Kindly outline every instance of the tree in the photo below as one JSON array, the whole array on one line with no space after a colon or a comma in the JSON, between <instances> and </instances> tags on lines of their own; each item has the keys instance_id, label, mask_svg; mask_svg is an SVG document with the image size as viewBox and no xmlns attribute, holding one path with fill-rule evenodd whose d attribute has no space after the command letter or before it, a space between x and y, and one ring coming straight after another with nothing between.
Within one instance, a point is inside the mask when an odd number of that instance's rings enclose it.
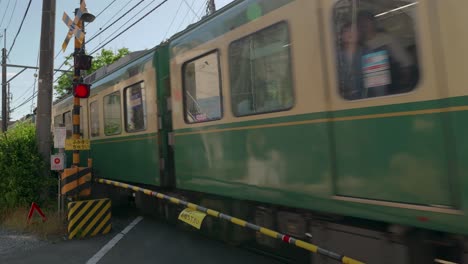
<instances>
[{"instance_id":1,"label":"tree","mask_svg":"<svg viewBox=\"0 0 468 264\"><path fill-rule=\"evenodd\" d=\"M93 58L91 69L87 71L88 75L105 66L111 64L130 53L129 48L121 48L115 53L109 49L102 49L98 55ZM73 79L73 73L63 73L59 78L56 85L54 87L56 93L59 98L62 98L67 95L71 93L71 87ZM71 55L66 58L65 66L72 66L70 62L73 60L73 56Z\"/></svg>"}]
</instances>

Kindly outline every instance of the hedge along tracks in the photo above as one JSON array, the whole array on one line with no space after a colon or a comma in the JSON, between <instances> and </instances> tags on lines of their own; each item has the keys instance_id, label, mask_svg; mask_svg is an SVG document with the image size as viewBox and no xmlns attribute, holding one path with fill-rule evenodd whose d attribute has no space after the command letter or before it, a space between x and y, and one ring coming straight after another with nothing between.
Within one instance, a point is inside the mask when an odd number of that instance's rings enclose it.
<instances>
[{"instance_id":1,"label":"hedge along tracks","mask_svg":"<svg viewBox=\"0 0 468 264\"><path fill-rule=\"evenodd\" d=\"M158 192L132 185L115 181L96 178L95 181L99 183L132 190L136 192L141 192L147 195L155 197L159 199L168 201L173 204L182 205L190 209L198 211L214 217L219 218L245 228L248 228L261 233L267 236L280 240L284 242L306 250L316 254L322 255L341 262L345 264L364 264L364 263L346 256L321 248L316 245L312 244L266 228L250 223L244 220L227 215L214 210L209 209L196 204L191 203Z\"/></svg>"}]
</instances>

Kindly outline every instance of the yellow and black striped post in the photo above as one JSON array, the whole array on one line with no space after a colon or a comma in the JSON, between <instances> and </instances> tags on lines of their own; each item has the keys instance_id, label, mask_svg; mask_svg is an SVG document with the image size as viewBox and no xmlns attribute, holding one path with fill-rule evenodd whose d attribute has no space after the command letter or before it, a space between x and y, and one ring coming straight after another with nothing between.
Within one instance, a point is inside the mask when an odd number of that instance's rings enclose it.
<instances>
[{"instance_id":1,"label":"yellow and black striped post","mask_svg":"<svg viewBox=\"0 0 468 264\"><path fill-rule=\"evenodd\" d=\"M78 197L76 196L85 197L91 195L91 188L92 172L91 168L87 167L75 167L73 168L69 168L64 170L61 175L61 194L65 196L72 197Z\"/></svg>"},{"instance_id":2,"label":"yellow and black striped post","mask_svg":"<svg viewBox=\"0 0 468 264\"><path fill-rule=\"evenodd\" d=\"M73 134L72 138L75 140L80 138L80 98L74 96L73 117ZM83 45L78 38L75 38L74 45L75 46L74 53L75 58L80 53L82 48L84 49ZM75 149L73 151L73 167L79 167L80 159L80 151ZM76 59L75 60L74 70L73 83L79 82L81 77L81 71L76 65ZM83 21L80 18L76 26L84 32ZM85 41L83 38L83 43Z\"/></svg>"},{"instance_id":3,"label":"yellow and black striped post","mask_svg":"<svg viewBox=\"0 0 468 264\"><path fill-rule=\"evenodd\" d=\"M77 238L92 237L99 234L106 234L110 232L111 228L111 199L98 199L96 200L91 200L72 202L68 203L68 238L70 239Z\"/></svg>"}]
</instances>

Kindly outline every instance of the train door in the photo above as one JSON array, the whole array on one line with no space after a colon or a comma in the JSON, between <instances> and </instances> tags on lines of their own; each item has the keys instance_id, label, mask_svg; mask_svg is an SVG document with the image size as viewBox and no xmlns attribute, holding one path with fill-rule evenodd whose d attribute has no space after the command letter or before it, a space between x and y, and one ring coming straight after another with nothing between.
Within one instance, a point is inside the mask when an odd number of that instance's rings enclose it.
<instances>
[{"instance_id":1,"label":"train door","mask_svg":"<svg viewBox=\"0 0 468 264\"><path fill-rule=\"evenodd\" d=\"M334 188L335 198L360 202L379 202L397 206L404 204L447 207L455 206L455 193L453 189L449 161L451 153L446 141L446 123L442 100L444 96L436 66L437 54L435 33L431 31L432 23L428 13L434 11L430 1L402 0L391 1L383 0L322 0L324 14L323 18L326 53L328 64L329 85L328 89L334 148Z\"/></svg>"}]
</instances>

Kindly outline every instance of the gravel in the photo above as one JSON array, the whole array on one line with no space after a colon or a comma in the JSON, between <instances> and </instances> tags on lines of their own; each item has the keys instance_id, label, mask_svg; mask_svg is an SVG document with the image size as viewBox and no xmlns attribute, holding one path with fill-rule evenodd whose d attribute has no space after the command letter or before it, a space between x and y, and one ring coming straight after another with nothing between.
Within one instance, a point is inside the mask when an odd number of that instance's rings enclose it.
<instances>
[{"instance_id":1,"label":"gravel","mask_svg":"<svg viewBox=\"0 0 468 264\"><path fill-rule=\"evenodd\" d=\"M48 244L48 242L39 239L32 235L28 234L22 234L18 232L13 231L4 229L5 228L0 227L0 258L7 255L12 254L20 254L32 249Z\"/></svg>"}]
</instances>

